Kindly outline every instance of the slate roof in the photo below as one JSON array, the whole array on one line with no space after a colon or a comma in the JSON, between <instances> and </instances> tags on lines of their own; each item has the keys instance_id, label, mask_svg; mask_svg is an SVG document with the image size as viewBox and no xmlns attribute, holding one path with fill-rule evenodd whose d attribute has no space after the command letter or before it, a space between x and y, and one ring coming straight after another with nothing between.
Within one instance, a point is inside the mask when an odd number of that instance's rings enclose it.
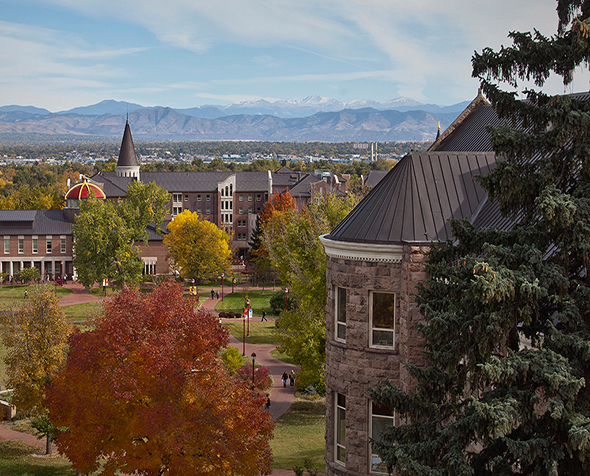
<instances>
[{"instance_id":1,"label":"slate roof","mask_svg":"<svg viewBox=\"0 0 590 476\"><path fill-rule=\"evenodd\" d=\"M365 179L365 184L372 187L373 188L387 175L388 171L378 170L370 170Z\"/></svg>"},{"instance_id":2,"label":"slate roof","mask_svg":"<svg viewBox=\"0 0 590 476\"><path fill-rule=\"evenodd\" d=\"M474 176L480 174L485 175L495 165L496 159L494 153L446 152L414 152L403 158L341 223L326 237L331 240L351 242L384 244L427 243L438 240L444 240L452 234L447 220L453 218L470 218L487 194L475 180Z\"/></svg>"},{"instance_id":3,"label":"slate roof","mask_svg":"<svg viewBox=\"0 0 590 476\"><path fill-rule=\"evenodd\" d=\"M131 135L130 126L127 120L125 127L119 155L118 159L117 166L140 166L136 156L135 151L133 140Z\"/></svg>"},{"instance_id":4,"label":"slate roof","mask_svg":"<svg viewBox=\"0 0 590 476\"><path fill-rule=\"evenodd\" d=\"M0 210L0 221L1 233L4 235L67 235L72 233L72 223L67 220L63 210Z\"/></svg>"}]
</instances>

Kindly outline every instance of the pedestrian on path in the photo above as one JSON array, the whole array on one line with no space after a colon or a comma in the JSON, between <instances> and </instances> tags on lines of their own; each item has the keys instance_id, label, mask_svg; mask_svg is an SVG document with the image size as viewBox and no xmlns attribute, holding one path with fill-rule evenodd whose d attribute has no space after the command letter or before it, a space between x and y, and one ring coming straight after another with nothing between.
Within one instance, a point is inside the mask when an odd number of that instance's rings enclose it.
<instances>
[{"instance_id":1,"label":"pedestrian on path","mask_svg":"<svg viewBox=\"0 0 590 476\"><path fill-rule=\"evenodd\" d=\"M262 317L261 322L266 321L267 321L266 317L266 313L264 309L263 309L262 313Z\"/></svg>"},{"instance_id":2,"label":"pedestrian on path","mask_svg":"<svg viewBox=\"0 0 590 476\"><path fill-rule=\"evenodd\" d=\"M284 371L283 376L282 374L282 379L284 388L286 388L286 384L288 379L288 375L287 371Z\"/></svg>"},{"instance_id":3,"label":"pedestrian on path","mask_svg":"<svg viewBox=\"0 0 590 476\"><path fill-rule=\"evenodd\" d=\"M271 403L269 394L265 394L267 395L267 401L264 408L267 411L271 410L270 409Z\"/></svg>"},{"instance_id":4,"label":"pedestrian on path","mask_svg":"<svg viewBox=\"0 0 590 476\"><path fill-rule=\"evenodd\" d=\"M215 299L215 292L212 288L211 293L211 298L212 300Z\"/></svg>"},{"instance_id":5,"label":"pedestrian on path","mask_svg":"<svg viewBox=\"0 0 590 476\"><path fill-rule=\"evenodd\" d=\"M295 375L293 370L292 369L289 375L290 387L292 388L294 387Z\"/></svg>"},{"instance_id":6,"label":"pedestrian on path","mask_svg":"<svg viewBox=\"0 0 590 476\"><path fill-rule=\"evenodd\" d=\"M219 291L216 291L216 296L218 301L220 297L220 295Z\"/></svg>"}]
</instances>

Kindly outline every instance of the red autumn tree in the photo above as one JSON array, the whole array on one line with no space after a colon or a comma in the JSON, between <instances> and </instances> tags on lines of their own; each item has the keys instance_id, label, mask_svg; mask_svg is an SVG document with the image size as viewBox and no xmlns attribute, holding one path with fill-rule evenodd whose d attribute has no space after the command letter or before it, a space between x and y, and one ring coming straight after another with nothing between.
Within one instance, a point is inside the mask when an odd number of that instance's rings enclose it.
<instances>
[{"instance_id":1,"label":"red autumn tree","mask_svg":"<svg viewBox=\"0 0 590 476\"><path fill-rule=\"evenodd\" d=\"M70 337L70 353L65 367L54 379L47 392L51 420L55 426L69 428L56 439L59 451L70 459L76 469L83 473L92 473L100 467L102 475L113 475L118 472L146 475L248 475L270 474L272 460L269 443L274 425L263 408L266 398L255 395L246 385L234 382L225 369L218 351L228 343L228 335L212 314L195 310L182 295L182 289L178 284L166 283L147 296L127 289L105 303L103 317L99 318L95 329L84 333L77 332Z\"/></svg>"},{"instance_id":2,"label":"red autumn tree","mask_svg":"<svg viewBox=\"0 0 590 476\"><path fill-rule=\"evenodd\" d=\"M274 213L278 211L292 211L296 209L296 203L288 188L283 192L276 192L271 196L269 200L265 205L260 215L260 218L262 225L271 218Z\"/></svg>"}]
</instances>

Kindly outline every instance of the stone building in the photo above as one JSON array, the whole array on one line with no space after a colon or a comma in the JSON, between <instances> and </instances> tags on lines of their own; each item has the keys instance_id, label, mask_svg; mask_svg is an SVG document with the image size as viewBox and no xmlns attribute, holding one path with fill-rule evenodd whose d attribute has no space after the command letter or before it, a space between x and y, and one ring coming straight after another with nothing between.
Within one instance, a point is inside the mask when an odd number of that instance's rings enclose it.
<instances>
[{"instance_id":1,"label":"stone building","mask_svg":"<svg viewBox=\"0 0 590 476\"><path fill-rule=\"evenodd\" d=\"M435 143L428 152L413 152L405 157L385 175L358 206L329 234L321 237L327 256L326 361L326 475L353 476L387 473L386 467L372 451L369 438L378 437L384 426L398 423L390 409L372 405L367 388L376 386L385 378L405 390L412 385L404 364L423 365L421 337L414 326L422 319L414 300L418 284L427 277L423 267L431 242L450 238L449 218L468 218L480 226L502 223L496 207L488 201L485 192L473 178L478 174L486 174L496 163L484 125L499 123L496 114L484 98L479 94L466 110Z\"/></svg>"}]
</instances>

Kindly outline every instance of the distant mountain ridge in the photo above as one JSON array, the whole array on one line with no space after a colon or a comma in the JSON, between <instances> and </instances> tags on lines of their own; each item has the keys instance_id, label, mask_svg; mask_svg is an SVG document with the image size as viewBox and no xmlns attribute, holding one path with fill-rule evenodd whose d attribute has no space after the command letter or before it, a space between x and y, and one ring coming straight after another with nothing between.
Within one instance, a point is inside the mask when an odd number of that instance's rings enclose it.
<instances>
[{"instance_id":1,"label":"distant mountain ridge","mask_svg":"<svg viewBox=\"0 0 590 476\"><path fill-rule=\"evenodd\" d=\"M128 115L134 138L139 139L182 140L253 140L302 142L307 141L341 142L348 141L418 141L433 140L436 135L438 121L445 129L459 113L451 112L432 113L425 111L410 110L405 112L390 110L381 111L374 108L348 109L332 112L319 112L310 116L293 118L283 118L272 115L250 114L228 115L213 119L201 118L181 113L171 108L160 107L134 109ZM114 115L109 113L98 115L65 112L57 113L31 113L17 110L3 111L0 107L0 134L38 134L121 137L127 113Z\"/></svg>"},{"instance_id":2,"label":"distant mountain ridge","mask_svg":"<svg viewBox=\"0 0 590 476\"><path fill-rule=\"evenodd\" d=\"M269 101L264 99L238 102L228 105L206 105L190 108L172 108L178 112L185 115L207 119L214 119L225 116L246 114L257 115L272 115L283 118L292 118L310 116L320 112L335 112L348 109L361 109L369 107L378 110L396 110L402 112L413 110L421 110L433 113L460 113L470 101L466 101L449 106L441 106L433 104L424 104L409 98L402 97L383 102L372 100L360 100L342 101L317 95L301 99L296 99ZM60 111L55 114L75 114L97 116L105 114L117 115L134 112L140 109L152 109L164 106L148 107L123 101L105 100L96 104ZM34 114L51 114L49 110L28 106L11 106L0 106L0 112L28 112Z\"/></svg>"}]
</instances>

